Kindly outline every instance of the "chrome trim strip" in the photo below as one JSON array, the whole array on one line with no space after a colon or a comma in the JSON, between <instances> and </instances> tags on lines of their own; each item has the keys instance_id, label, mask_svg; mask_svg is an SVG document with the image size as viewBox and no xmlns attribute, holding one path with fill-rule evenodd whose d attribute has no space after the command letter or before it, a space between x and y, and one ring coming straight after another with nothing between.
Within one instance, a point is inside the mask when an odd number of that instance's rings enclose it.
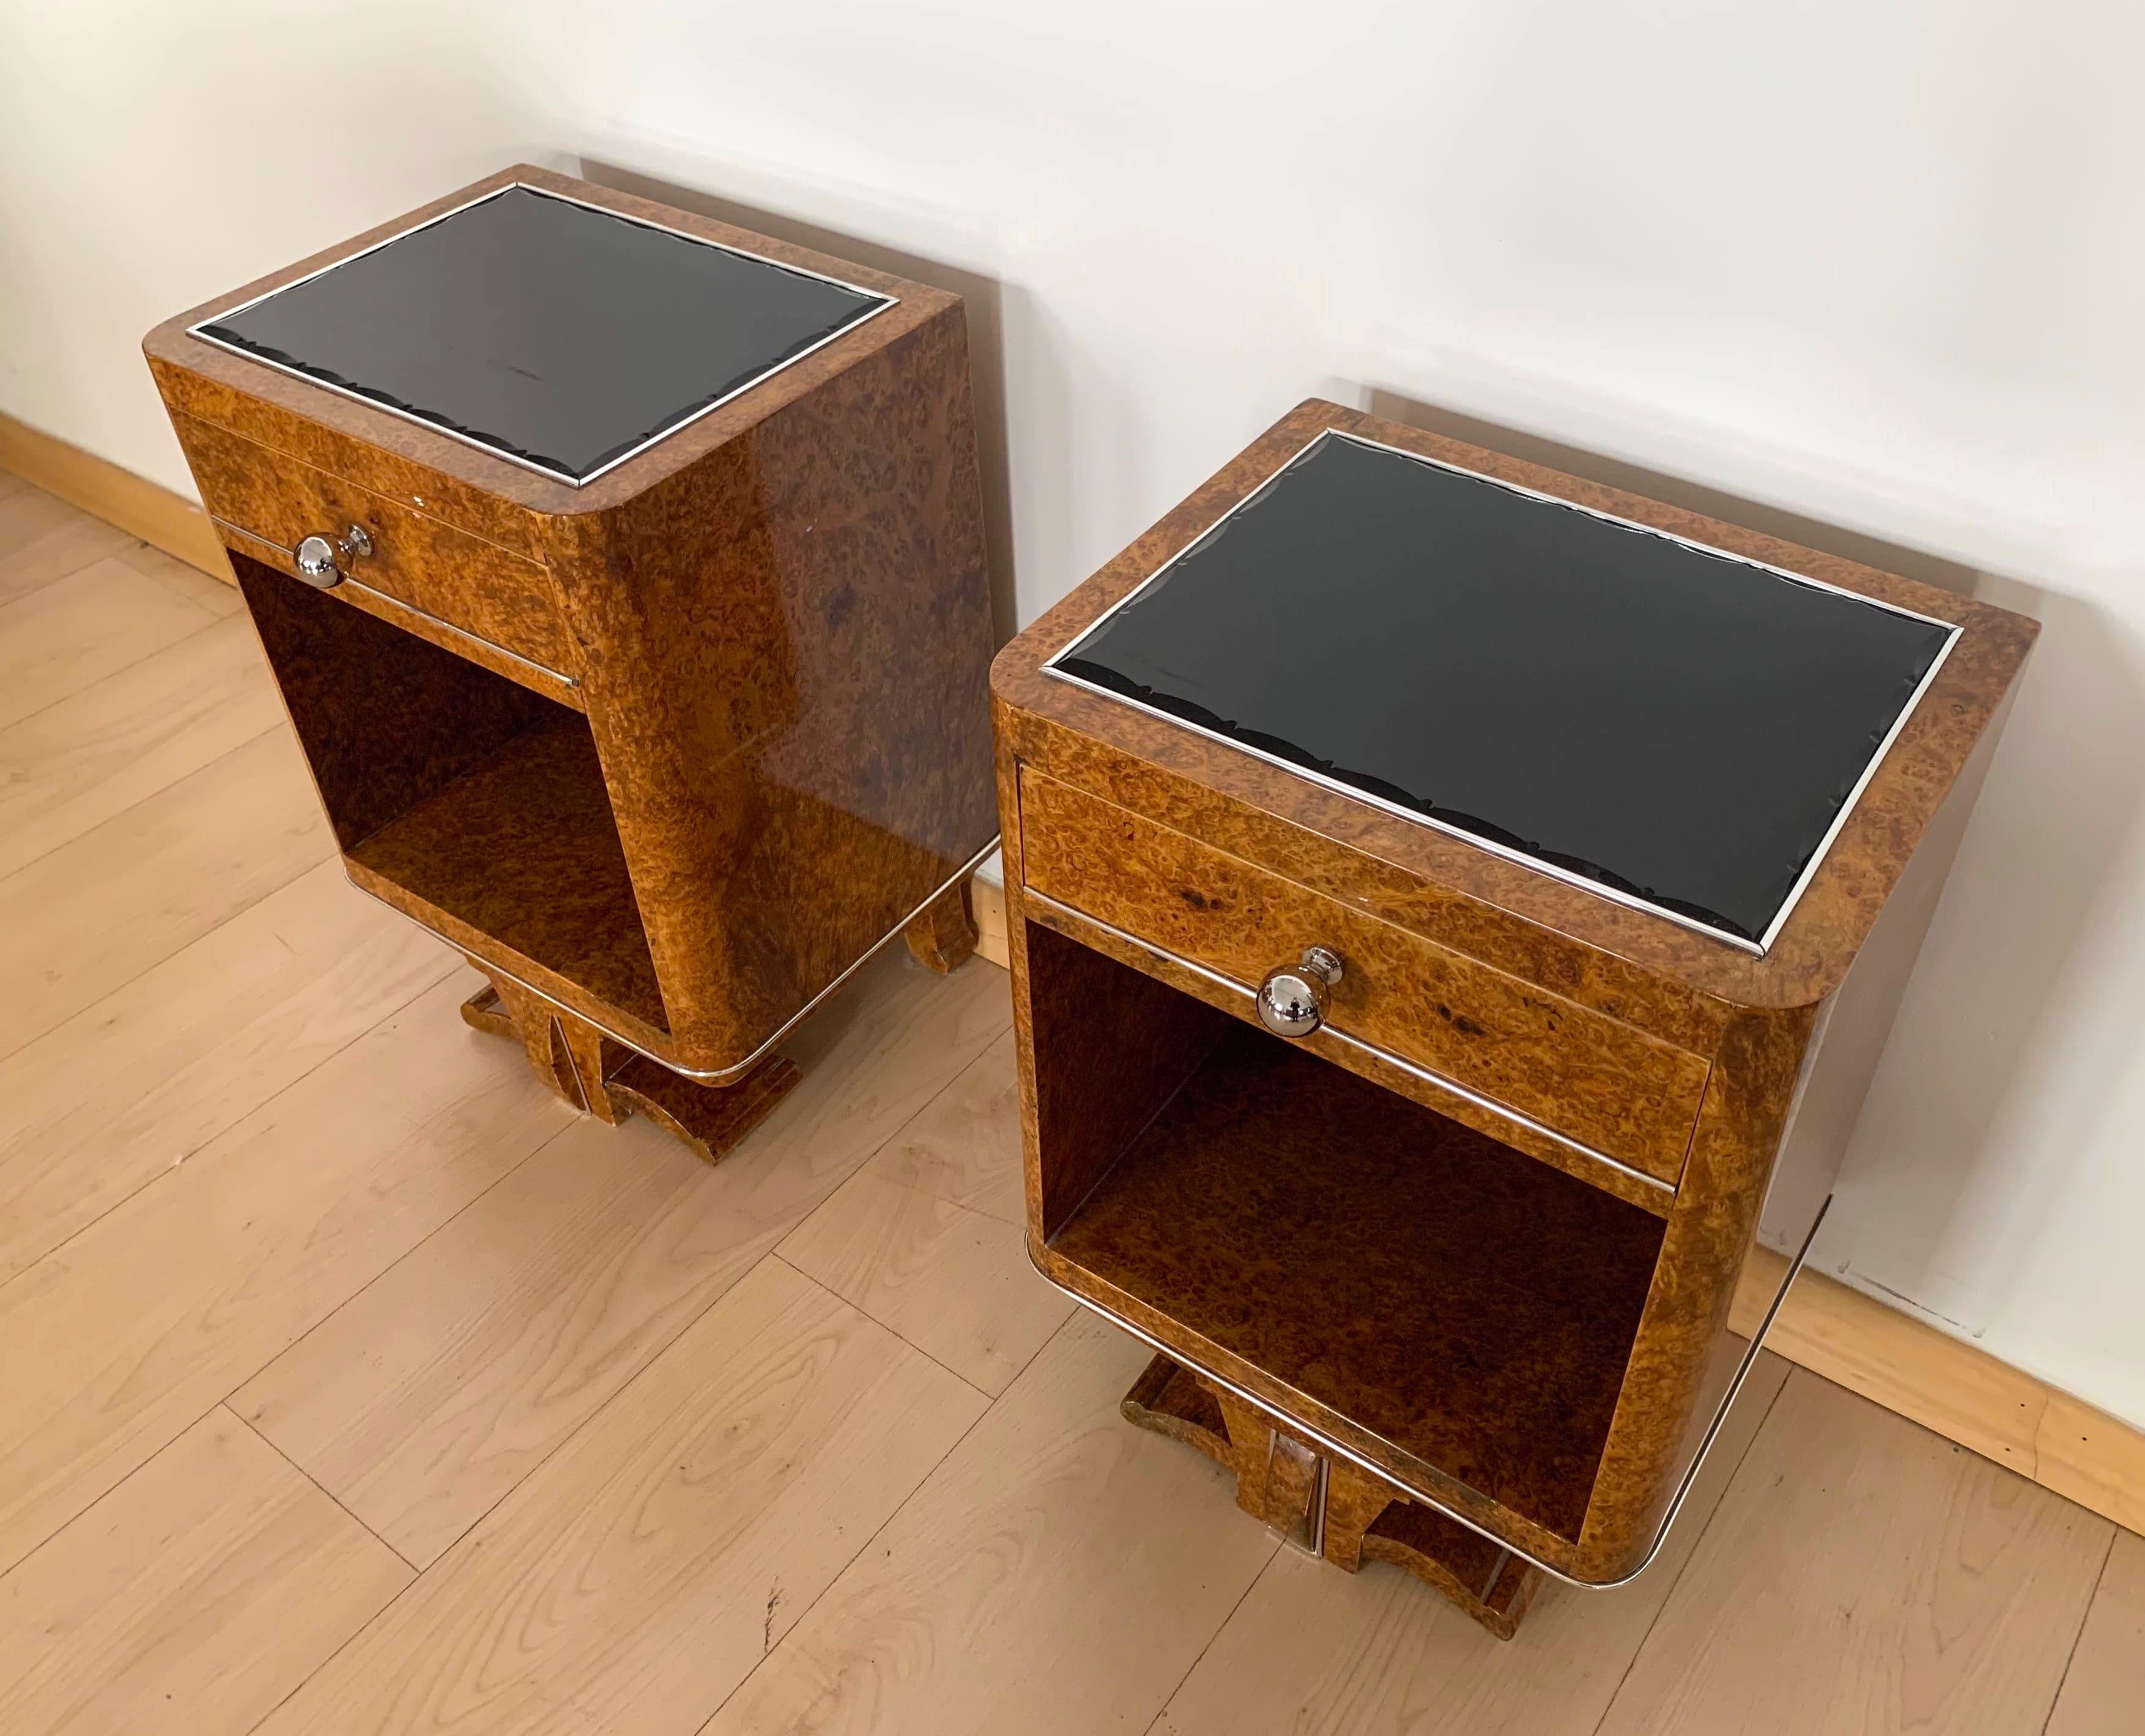
<instances>
[{"instance_id":1,"label":"chrome trim strip","mask_svg":"<svg viewBox=\"0 0 2145 1736\"><path fill-rule=\"evenodd\" d=\"M1450 836L1520 866L1763 958L1769 952L1878 769L1933 682L1964 630L1959 624L1591 507L1334 427L1327 427L1283 461L1271 475L1087 624L1041 666L1045 675L1147 714L1293 773L1312 783ZM1794 584L1838 594L1868 606L1946 629L1945 643L1865 767L1764 934L1754 942L1430 816L1067 672L1056 666L1229 520L1252 505L1300 460L1328 438L1338 439L1483 482L1530 500L1573 510L1630 530L1670 541L1707 555L1750 567Z\"/></svg>"},{"instance_id":2,"label":"chrome trim strip","mask_svg":"<svg viewBox=\"0 0 2145 1736\"><path fill-rule=\"evenodd\" d=\"M899 303L899 297L707 237L547 188L515 181L412 226L288 282L203 319L187 329L187 335L211 346L430 430L547 479L576 489L588 485L640 454ZM584 477L576 477L521 456L411 411L350 390L209 334L207 325L231 318L266 301L483 203L519 189L662 232L877 300L877 303L834 331L656 433Z\"/></svg>"},{"instance_id":3,"label":"chrome trim strip","mask_svg":"<svg viewBox=\"0 0 2145 1736\"><path fill-rule=\"evenodd\" d=\"M999 845L996 836L883 937L863 953L742 1061L726 1068L702 1070L684 1067L620 1033L576 1008L565 1006L548 992L510 971L485 961L478 967L507 977L551 1006L558 1007L626 1048L646 1057L672 1072L702 1083L720 1086L736 1081L763 1059L808 1017L945 893L973 873L976 867ZM467 949L351 878L346 860L346 878L355 889L468 957Z\"/></svg>"},{"instance_id":4,"label":"chrome trim strip","mask_svg":"<svg viewBox=\"0 0 2145 1736\"><path fill-rule=\"evenodd\" d=\"M1555 1579L1584 1591L1610 1591L1629 1585L1652 1565L1686 1501L1797 1276L1802 1269L1832 1202L1829 1195L1752 1338L1644 1557L1629 1573L1614 1580L1590 1582L1574 1578L1426 1493L1400 1481L1392 1473L1198 1362L1101 1304L1063 1284L1043 1269L1025 1236L1022 1240L1031 1264L1045 1281L1149 1347L1198 1373L1262 1411L1317 1441L1324 1448L1523 1559Z\"/></svg>"},{"instance_id":5,"label":"chrome trim strip","mask_svg":"<svg viewBox=\"0 0 2145 1736\"><path fill-rule=\"evenodd\" d=\"M1496 1116L1511 1125L1660 1191L1674 1196L1677 1186L1603 1153L1501 1102L1326 1022L1320 1029L1336 1042ZM1230 977L1184 958L1028 887L1021 888L1018 898L1068 916L1213 983L1255 1002L1257 991Z\"/></svg>"},{"instance_id":6,"label":"chrome trim strip","mask_svg":"<svg viewBox=\"0 0 2145 1736\"><path fill-rule=\"evenodd\" d=\"M416 617L576 691L580 686L578 679L517 653L440 616L371 585L344 571L336 585L325 588L331 592L348 584L375 599ZM213 524L246 537L265 548L272 549L295 563L295 553L241 525L212 515Z\"/></svg>"}]
</instances>

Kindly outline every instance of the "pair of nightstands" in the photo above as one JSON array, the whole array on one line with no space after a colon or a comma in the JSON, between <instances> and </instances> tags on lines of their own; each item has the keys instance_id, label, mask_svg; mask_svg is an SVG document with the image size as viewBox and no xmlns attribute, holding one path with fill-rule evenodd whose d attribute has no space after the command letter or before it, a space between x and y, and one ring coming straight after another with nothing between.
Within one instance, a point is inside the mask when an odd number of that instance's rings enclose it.
<instances>
[{"instance_id":1,"label":"pair of nightstands","mask_svg":"<svg viewBox=\"0 0 2145 1736\"><path fill-rule=\"evenodd\" d=\"M355 883L450 940L490 978L464 1016L520 1042L550 1087L606 1121L640 1110L716 1159L797 1082L774 1047L850 970L896 933L940 969L973 945L964 881L1003 826L1031 1253L1043 1275L1157 1350L1123 1410L1227 1465L1247 1511L1341 1568L1396 1562L1508 1637L1544 1575L1611 1586L1651 1559L1755 1350L1727 1331L1728 1304L1753 1240L1804 1251L2035 630L2003 611L1327 404L1306 403L998 655L994 671L964 332L955 297L555 176L515 170L158 330L147 346L175 425L236 568Z\"/></svg>"}]
</instances>

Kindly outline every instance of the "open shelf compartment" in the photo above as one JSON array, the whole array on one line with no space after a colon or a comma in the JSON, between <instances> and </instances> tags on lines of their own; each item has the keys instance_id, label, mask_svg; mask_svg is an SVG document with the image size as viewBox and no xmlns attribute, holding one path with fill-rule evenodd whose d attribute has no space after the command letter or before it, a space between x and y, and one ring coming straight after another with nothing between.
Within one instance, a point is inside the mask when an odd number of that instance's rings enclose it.
<instances>
[{"instance_id":1,"label":"open shelf compartment","mask_svg":"<svg viewBox=\"0 0 2145 1736\"><path fill-rule=\"evenodd\" d=\"M458 943L457 924L510 964L526 963L659 1032L667 1031L664 1002L592 735L582 714L241 555L233 560L352 876Z\"/></svg>"},{"instance_id":2,"label":"open shelf compartment","mask_svg":"<svg viewBox=\"0 0 2145 1736\"><path fill-rule=\"evenodd\" d=\"M1256 1370L1280 1409L1317 1430L1339 1423L1419 1487L1450 1477L1560 1536L1575 1540L1582 1525L1665 1228L1660 1219L1034 923L1027 926L1037 1063L1041 1186L1049 1254L1093 1300L1119 1300L1177 1355L1219 1373ZM1097 1022L1124 1061L1108 1071Z\"/></svg>"}]
</instances>

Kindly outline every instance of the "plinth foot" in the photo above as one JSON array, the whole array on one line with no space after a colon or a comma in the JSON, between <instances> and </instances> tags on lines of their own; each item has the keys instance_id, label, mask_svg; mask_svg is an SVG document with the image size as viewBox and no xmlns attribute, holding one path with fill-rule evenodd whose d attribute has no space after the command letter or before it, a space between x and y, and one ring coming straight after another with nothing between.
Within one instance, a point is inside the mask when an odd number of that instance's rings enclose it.
<instances>
[{"instance_id":1,"label":"plinth foot","mask_svg":"<svg viewBox=\"0 0 2145 1736\"><path fill-rule=\"evenodd\" d=\"M709 1086L686 1077L610 1039L585 1022L512 981L486 973L489 985L461 1005L464 1021L475 1029L521 1041L535 1076L563 1100L613 1126L638 1111L663 1127L709 1164L716 1163L762 1120L802 1077L799 1067L785 1057L769 1057L728 1087Z\"/></svg>"},{"instance_id":2,"label":"plinth foot","mask_svg":"<svg viewBox=\"0 0 2145 1736\"><path fill-rule=\"evenodd\" d=\"M1391 1485L1347 1461L1331 1458L1276 1430L1262 1410L1207 1383L1165 1355L1155 1356L1120 1404L1127 1420L1192 1446L1237 1474L1238 1505L1277 1530L1309 1537L1326 1561L1352 1573L1366 1560L1389 1561L1432 1586L1501 1639L1511 1639L1543 1576L1525 1559L1433 1510L1414 1504Z\"/></svg>"},{"instance_id":3,"label":"plinth foot","mask_svg":"<svg viewBox=\"0 0 2145 1736\"><path fill-rule=\"evenodd\" d=\"M979 936L973 918L968 882L965 878L943 893L909 922L903 932L909 950L917 959L938 973L947 974L964 963L974 951Z\"/></svg>"}]
</instances>

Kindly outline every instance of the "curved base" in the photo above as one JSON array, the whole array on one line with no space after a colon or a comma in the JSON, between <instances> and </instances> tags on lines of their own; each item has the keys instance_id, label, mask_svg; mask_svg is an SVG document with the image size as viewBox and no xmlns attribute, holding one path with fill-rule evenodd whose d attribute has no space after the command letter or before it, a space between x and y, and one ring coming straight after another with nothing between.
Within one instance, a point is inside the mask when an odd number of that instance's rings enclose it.
<instances>
[{"instance_id":1,"label":"curved base","mask_svg":"<svg viewBox=\"0 0 2145 1736\"><path fill-rule=\"evenodd\" d=\"M678 1075L644 1055L626 1049L575 1017L510 980L485 972L490 986L462 1003L461 1016L472 1028L522 1041L533 1072L561 1099L613 1126L638 1111L669 1132L710 1165L716 1162L744 1137L801 1079L801 1070L786 1057L771 1054L729 1087L711 1087Z\"/></svg>"},{"instance_id":2,"label":"curved base","mask_svg":"<svg viewBox=\"0 0 2145 1736\"><path fill-rule=\"evenodd\" d=\"M935 972L946 975L966 961L976 948L978 934L971 908L968 879L963 877L939 893L904 926L903 935L912 955Z\"/></svg>"},{"instance_id":3,"label":"curved base","mask_svg":"<svg viewBox=\"0 0 2145 1736\"><path fill-rule=\"evenodd\" d=\"M1518 1555L1430 1509L1411 1503L1399 1491L1349 1462L1321 1459L1315 1450L1276 1432L1262 1413L1232 1395L1211 1388L1191 1370L1158 1354L1120 1403L1128 1421L1187 1444L1237 1474L1238 1505L1277 1531L1307 1538L1309 1549L1346 1571L1356 1572L1365 1559L1390 1562L1431 1585L1501 1640L1511 1639L1544 1575Z\"/></svg>"}]
</instances>

